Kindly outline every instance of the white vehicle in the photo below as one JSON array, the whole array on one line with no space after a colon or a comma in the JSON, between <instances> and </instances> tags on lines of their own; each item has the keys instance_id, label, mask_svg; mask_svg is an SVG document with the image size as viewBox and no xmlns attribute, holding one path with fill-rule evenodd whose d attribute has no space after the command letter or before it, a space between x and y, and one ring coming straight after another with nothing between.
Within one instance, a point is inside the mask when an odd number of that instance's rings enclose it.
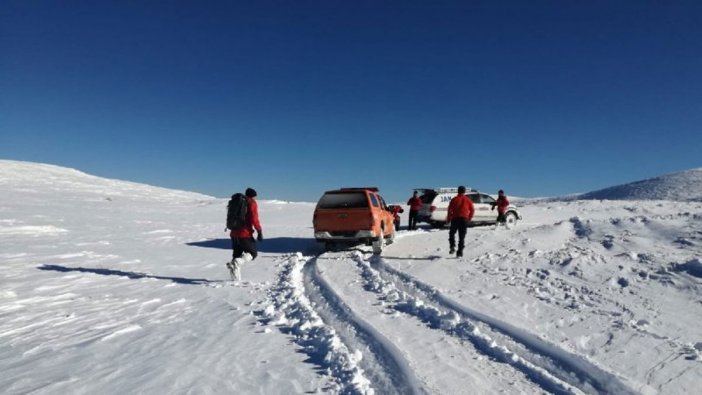
<instances>
[{"instance_id":1,"label":"white vehicle","mask_svg":"<svg viewBox=\"0 0 702 395\"><path fill-rule=\"evenodd\" d=\"M424 222L428 223L433 227L441 227L445 225L447 221L447 210L451 199L457 195L457 188L417 188L415 189L420 195L423 205L418 214L418 222ZM492 204L496 202L496 199L489 195L479 192L478 190L467 188L466 195L474 202L475 213L472 221L472 225L496 224L497 218L497 210L492 210ZM515 206L510 204L505 215L506 217L506 225L511 228L521 216Z\"/></svg>"}]
</instances>

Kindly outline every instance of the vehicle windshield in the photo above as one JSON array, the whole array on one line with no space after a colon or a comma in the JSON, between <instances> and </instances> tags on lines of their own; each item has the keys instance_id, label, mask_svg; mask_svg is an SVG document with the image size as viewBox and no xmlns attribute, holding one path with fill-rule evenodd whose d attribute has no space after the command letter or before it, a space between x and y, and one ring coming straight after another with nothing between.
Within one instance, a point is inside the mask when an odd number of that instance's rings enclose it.
<instances>
[{"instance_id":1,"label":"vehicle windshield","mask_svg":"<svg viewBox=\"0 0 702 395\"><path fill-rule=\"evenodd\" d=\"M368 201L364 192L344 192L340 193L325 193L318 203L317 208L324 209L353 208L368 208Z\"/></svg>"}]
</instances>

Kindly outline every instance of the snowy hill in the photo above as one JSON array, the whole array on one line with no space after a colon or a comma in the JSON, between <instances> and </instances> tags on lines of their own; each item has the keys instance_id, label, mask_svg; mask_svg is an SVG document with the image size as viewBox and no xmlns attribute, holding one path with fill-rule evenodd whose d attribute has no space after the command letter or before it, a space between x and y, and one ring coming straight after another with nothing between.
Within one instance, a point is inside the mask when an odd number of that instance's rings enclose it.
<instances>
[{"instance_id":1,"label":"snowy hill","mask_svg":"<svg viewBox=\"0 0 702 395\"><path fill-rule=\"evenodd\" d=\"M702 310L702 203L587 200L520 202L523 218L514 229L469 228L464 258L449 255L446 229L400 230L395 242L375 257L366 246L319 254L310 228L314 204L261 201L260 210L265 239L258 244L259 257L242 267L243 282L230 282L224 264L231 256L229 236L223 231L226 201L196 194L89 176L72 169L0 160L0 394L118 394L131 393L270 394L312 393L349 394L505 394L696 393L702 376L702 334L698 328Z\"/></svg>"},{"instance_id":2,"label":"snowy hill","mask_svg":"<svg viewBox=\"0 0 702 395\"><path fill-rule=\"evenodd\" d=\"M115 199L122 200L157 200L164 201L179 200L210 200L214 198L208 196L191 192L180 191L125 181L109 179L93 176L77 170L48 164L6 160L0 160L0 189L6 192L13 191L19 191L26 195L52 196L56 197L79 194L88 199L109 200Z\"/></svg>"},{"instance_id":3,"label":"snowy hill","mask_svg":"<svg viewBox=\"0 0 702 395\"><path fill-rule=\"evenodd\" d=\"M587 193L578 196L579 199L612 200L661 200L684 201L702 201L702 167L681 172L661 176L649 179L611 187Z\"/></svg>"}]
</instances>

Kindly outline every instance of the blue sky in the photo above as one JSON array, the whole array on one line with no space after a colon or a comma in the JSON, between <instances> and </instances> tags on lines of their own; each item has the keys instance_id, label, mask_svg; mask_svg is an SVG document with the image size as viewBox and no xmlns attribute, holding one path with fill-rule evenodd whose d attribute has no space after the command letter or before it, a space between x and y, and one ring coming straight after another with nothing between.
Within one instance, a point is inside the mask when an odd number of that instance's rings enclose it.
<instances>
[{"instance_id":1,"label":"blue sky","mask_svg":"<svg viewBox=\"0 0 702 395\"><path fill-rule=\"evenodd\" d=\"M493 193L501 187L511 196L550 196L581 192L702 166L702 2L690 1L264 1L207 2L149 1L5 1L0 8L0 158L59 164L94 174L224 197L250 186L257 189L261 198L316 201L324 190L345 186L378 185L388 201L406 200L414 187L467 185Z\"/></svg>"}]
</instances>

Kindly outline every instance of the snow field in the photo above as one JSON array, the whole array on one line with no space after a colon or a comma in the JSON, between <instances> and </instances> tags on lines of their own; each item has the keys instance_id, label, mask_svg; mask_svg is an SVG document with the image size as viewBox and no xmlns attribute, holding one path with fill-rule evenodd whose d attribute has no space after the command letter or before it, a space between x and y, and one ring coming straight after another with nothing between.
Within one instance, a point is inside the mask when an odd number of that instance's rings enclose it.
<instances>
[{"instance_id":1,"label":"snow field","mask_svg":"<svg viewBox=\"0 0 702 395\"><path fill-rule=\"evenodd\" d=\"M316 256L311 231L312 204L261 200L260 207L265 239L259 246L259 257L242 268L243 282L230 282L223 263L230 259L230 242L223 228L226 200L88 176L76 171L0 160L0 372L0 392L12 394L176 392L217 393L463 393L467 387L473 393L694 393L702 380L702 332L698 329L702 308L702 203L663 201L520 201L523 220L513 229L487 227L469 228L464 258L448 256L447 230L401 231L378 259L365 247Z\"/></svg>"}]
</instances>

